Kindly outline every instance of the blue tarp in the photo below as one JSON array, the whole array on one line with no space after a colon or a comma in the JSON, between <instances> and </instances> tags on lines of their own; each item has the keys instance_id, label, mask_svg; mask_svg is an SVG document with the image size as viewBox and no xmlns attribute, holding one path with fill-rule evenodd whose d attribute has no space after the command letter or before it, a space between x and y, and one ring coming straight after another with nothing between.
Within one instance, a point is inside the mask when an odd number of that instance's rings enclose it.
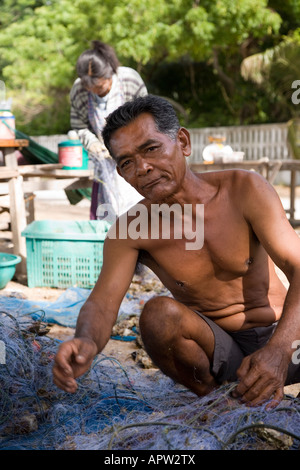
<instances>
[{"instance_id":1,"label":"blue tarp","mask_svg":"<svg viewBox=\"0 0 300 470\"><path fill-rule=\"evenodd\" d=\"M10 296L9 297L3 296L0 297L0 310L13 313L16 316L21 316L26 315L30 316L34 319L41 319L41 311L43 311L44 315L43 319L45 322L58 324L62 326L74 328L75 327L78 314L81 307L89 295L90 291L86 289L71 287L64 292L55 302L43 301L33 301L16 297Z\"/></svg>"},{"instance_id":2,"label":"blue tarp","mask_svg":"<svg viewBox=\"0 0 300 470\"><path fill-rule=\"evenodd\" d=\"M69 287L55 302L43 301L34 301L12 296L0 296L0 311L11 312L15 317L24 316L31 316L34 320L42 318L44 322L58 324L66 327L75 328L77 319L80 309L89 295L91 291L87 289L75 287ZM153 293L144 294L138 298L133 296L128 293L125 297L120 307L119 313L119 317L129 315L138 315L141 309L140 304L141 299L145 301L151 297Z\"/></svg>"}]
</instances>

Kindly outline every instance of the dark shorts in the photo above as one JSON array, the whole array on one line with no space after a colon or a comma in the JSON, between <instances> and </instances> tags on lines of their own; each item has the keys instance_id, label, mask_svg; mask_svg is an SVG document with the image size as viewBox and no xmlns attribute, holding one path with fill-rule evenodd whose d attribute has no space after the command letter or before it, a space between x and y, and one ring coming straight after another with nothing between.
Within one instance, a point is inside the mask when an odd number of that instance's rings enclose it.
<instances>
[{"instance_id":1,"label":"dark shorts","mask_svg":"<svg viewBox=\"0 0 300 470\"><path fill-rule=\"evenodd\" d=\"M195 311L208 325L211 329L214 335L215 341L215 347L213 361L211 367L211 373L219 384L225 381L237 381L236 372L240 365L244 357L263 347L269 340L276 328L277 322L269 326L258 327L236 332L227 332L220 327L213 321L199 312ZM289 367L286 385L300 382L300 365L291 363Z\"/></svg>"}]
</instances>

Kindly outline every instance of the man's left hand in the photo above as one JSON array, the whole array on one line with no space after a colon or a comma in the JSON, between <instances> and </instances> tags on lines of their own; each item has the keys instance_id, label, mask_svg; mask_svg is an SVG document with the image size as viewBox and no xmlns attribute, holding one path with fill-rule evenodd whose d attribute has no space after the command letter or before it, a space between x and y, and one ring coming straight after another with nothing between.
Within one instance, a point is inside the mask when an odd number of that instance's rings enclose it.
<instances>
[{"instance_id":1,"label":"man's left hand","mask_svg":"<svg viewBox=\"0 0 300 470\"><path fill-rule=\"evenodd\" d=\"M239 383L231 395L239 399L251 406L258 406L269 400L268 407L276 407L285 394L283 389L285 382L289 360L283 356L279 349L268 345L248 356L246 356L237 372Z\"/></svg>"}]
</instances>

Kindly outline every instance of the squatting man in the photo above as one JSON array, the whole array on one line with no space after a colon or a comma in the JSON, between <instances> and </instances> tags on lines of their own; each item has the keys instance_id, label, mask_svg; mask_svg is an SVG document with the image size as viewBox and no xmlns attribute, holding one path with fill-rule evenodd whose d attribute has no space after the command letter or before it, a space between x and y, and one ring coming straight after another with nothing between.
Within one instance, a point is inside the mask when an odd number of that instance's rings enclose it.
<instances>
[{"instance_id":1,"label":"squatting man","mask_svg":"<svg viewBox=\"0 0 300 470\"><path fill-rule=\"evenodd\" d=\"M290 225L276 191L264 178L252 171L238 170L211 171L198 174L191 171L186 158L192 153L189 132L180 126L173 108L166 100L150 95L124 104L109 116L103 134L104 143L117 164L117 172L143 196L142 203L150 214L152 204L204 206L204 241L199 249L187 250L185 236L176 237L171 229L169 238L151 238L151 217L149 217L149 237L107 237L104 244L103 265L99 278L79 314L74 338L62 344L57 353L53 370L55 384L69 393L75 392L77 387L76 379L89 369L95 356L102 351L109 339L122 301L130 285L138 262L147 266L155 273L170 292L170 296L154 296L146 303L140 317L140 331L146 351L161 371L199 396L203 396L226 381L236 381L233 396L253 406L269 401L268 406L274 406L283 399L283 387L287 384L300 382L300 367L292 361L293 350L292 344L300 338L300 239ZM275 271L275 263L285 274L290 283L287 291ZM128 224L135 218L133 214L127 218ZM118 219L113 232L118 235ZM197 218L196 209L191 217Z\"/></svg>"}]
</instances>

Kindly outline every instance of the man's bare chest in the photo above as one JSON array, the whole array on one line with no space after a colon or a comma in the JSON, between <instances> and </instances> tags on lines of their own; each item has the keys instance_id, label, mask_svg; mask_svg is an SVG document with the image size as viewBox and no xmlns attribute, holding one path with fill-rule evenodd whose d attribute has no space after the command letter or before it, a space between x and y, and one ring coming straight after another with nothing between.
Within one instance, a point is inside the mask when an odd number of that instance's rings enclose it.
<instances>
[{"instance_id":1,"label":"man's bare chest","mask_svg":"<svg viewBox=\"0 0 300 470\"><path fill-rule=\"evenodd\" d=\"M228 314L229 308L232 314L241 311L253 302L253 294L256 302L258 297L263 297L267 296L269 275L268 268L268 258L266 252L260 244L251 248L242 237L232 240L223 236L221 245L213 240L205 240L202 249L192 252L187 252L182 243L170 244L162 243L158 249L150 252L142 253L141 259L158 277L176 299L192 308L196 308L204 312L215 312L219 315Z\"/></svg>"},{"instance_id":2,"label":"man's bare chest","mask_svg":"<svg viewBox=\"0 0 300 470\"><path fill-rule=\"evenodd\" d=\"M218 275L229 276L241 276L247 273L250 267L261 254L262 248L251 228L240 214L227 206L219 205L209 210L204 210L203 226L198 225L202 233L189 233L186 238L184 231L181 236L176 239L172 231L171 236L145 240L142 244L142 250L147 253L147 258L166 272L175 277L187 275L193 277Z\"/></svg>"}]
</instances>

